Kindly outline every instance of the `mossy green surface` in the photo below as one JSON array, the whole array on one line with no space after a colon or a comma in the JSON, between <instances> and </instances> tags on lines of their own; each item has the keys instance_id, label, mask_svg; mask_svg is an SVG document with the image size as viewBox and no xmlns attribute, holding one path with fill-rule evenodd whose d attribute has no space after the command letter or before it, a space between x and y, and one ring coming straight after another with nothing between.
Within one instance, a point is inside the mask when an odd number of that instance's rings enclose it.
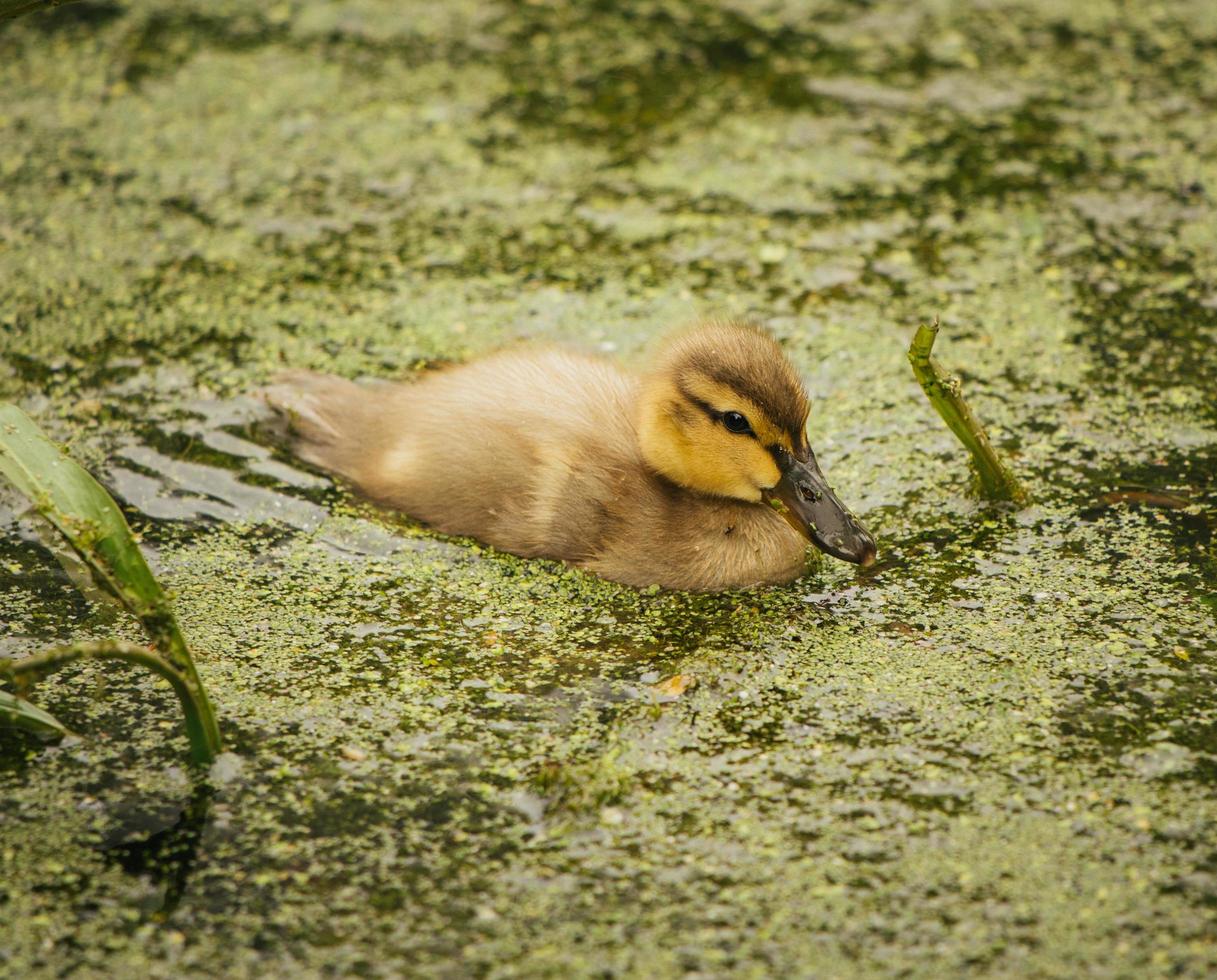
<instances>
[{"instance_id":1,"label":"mossy green surface","mask_svg":"<svg viewBox=\"0 0 1217 980\"><path fill-rule=\"evenodd\" d=\"M0 397L17 401L117 493L176 602L229 745L208 791L191 789L173 696L148 677L93 667L45 681L35 699L79 734L50 748L6 733L0 743L0 973L16 976L943 976L1211 976L1217 969L1217 573L1211 535L1217 502L1217 7L1208 2L774 3L221 3L80 3L0 24ZM284 365L394 378L511 343L561 341L637 361L659 330L707 311L755 315L770 323L810 382L812 442L833 483L878 534L881 561L867 572L826 560L791 587L714 596L632 591L566 569L440 538L292 465L240 397ZM66 639L121 635L122 621L78 594L7 496L0 500L0 656L19 656ZM1020 512L970 499L964 454L924 401L903 356L914 327L939 314L938 349L1037 502ZM677 672L697 682L675 698L654 686Z\"/></svg>"}]
</instances>

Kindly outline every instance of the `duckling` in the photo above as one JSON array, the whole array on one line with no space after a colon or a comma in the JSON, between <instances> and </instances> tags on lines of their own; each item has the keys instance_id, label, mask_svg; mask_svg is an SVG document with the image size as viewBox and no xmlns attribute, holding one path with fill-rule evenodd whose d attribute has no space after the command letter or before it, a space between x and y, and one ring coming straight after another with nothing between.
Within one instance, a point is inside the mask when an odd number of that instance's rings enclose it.
<instances>
[{"instance_id":1,"label":"duckling","mask_svg":"<svg viewBox=\"0 0 1217 980\"><path fill-rule=\"evenodd\" d=\"M424 376L413 383L363 385L329 375L290 371L261 393L265 401L286 419L299 458L345 478L371 500L405 512L444 533L471 537L519 556L556 558L629 586L708 591L790 582L806 569L808 540L832 556L866 566L875 559L875 539L838 499L820 469L804 434L810 405L803 383L775 339L757 324L713 320L678 332L663 342L651 370L637 377L599 358L553 349L503 352Z\"/></svg>"}]
</instances>

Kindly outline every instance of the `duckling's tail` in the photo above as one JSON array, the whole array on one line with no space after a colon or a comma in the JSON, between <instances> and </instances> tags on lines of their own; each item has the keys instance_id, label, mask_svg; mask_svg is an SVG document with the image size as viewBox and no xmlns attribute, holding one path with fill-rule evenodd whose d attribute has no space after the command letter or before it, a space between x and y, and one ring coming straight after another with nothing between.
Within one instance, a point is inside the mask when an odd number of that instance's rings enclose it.
<instances>
[{"instance_id":1,"label":"duckling's tail","mask_svg":"<svg viewBox=\"0 0 1217 980\"><path fill-rule=\"evenodd\" d=\"M288 438L296 455L305 461L353 480L358 480L369 440L380 427L374 400L368 388L343 378L301 370L281 373L256 394L278 415L281 433Z\"/></svg>"}]
</instances>

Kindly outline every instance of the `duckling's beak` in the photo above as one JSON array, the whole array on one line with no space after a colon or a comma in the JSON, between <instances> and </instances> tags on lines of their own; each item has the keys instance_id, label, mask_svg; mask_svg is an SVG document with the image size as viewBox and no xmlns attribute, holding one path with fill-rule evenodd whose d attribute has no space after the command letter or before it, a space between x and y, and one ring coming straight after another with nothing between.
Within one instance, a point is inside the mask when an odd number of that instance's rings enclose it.
<instances>
[{"instance_id":1,"label":"duckling's beak","mask_svg":"<svg viewBox=\"0 0 1217 980\"><path fill-rule=\"evenodd\" d=\"M872 564L875 560L876 546L873 536L839 500L823 475L813 454L809 450L805 461L785 452L778 454L777 461L782 473L779 483L766 493L785 504L784 515L790 524L823 551L837 558L864 566Z\"/></svg>"}]
</instances>

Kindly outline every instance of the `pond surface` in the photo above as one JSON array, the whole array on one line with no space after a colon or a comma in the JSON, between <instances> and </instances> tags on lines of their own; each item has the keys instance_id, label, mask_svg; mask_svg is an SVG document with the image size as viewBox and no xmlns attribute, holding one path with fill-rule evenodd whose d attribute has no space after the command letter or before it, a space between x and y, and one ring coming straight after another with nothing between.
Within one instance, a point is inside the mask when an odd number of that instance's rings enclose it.
<instances>
[{"instance_id":1,"label":"pond surface","mask_svg":"<svg viewBox=\"0 0 1217 980\"><path fill-rule=\"evenodd\" d=\"M0 973L11 976L321 976L858 975L1211 976L1217 969L1217 398L1217 4L852 2L604 3L141 2L78 4L0 25L0 396L20 403L119 497L179 608L228 742L208 789L192 790L179 714L167 689L130 669L85 667L45 681L35 698L79 733L57 745L0 737ZM519 561L375 510L278 449L245 394L285 365L392 378L525 340L568 343L636 361L663 327L709 312L760 316L782 340L813 390L812 442L840 494L877 533L881 561L866 572L829 560L789 587L712 596L632 591L544 561ZM135 635L125 620L77 592L11 497L0 498L0 656L23 656L58 640ZM1036 500L1022 511L978 505L959 449L914 384L903 354L918 321L941 316L939 349Z\"/></svg>"}]
</instances>

